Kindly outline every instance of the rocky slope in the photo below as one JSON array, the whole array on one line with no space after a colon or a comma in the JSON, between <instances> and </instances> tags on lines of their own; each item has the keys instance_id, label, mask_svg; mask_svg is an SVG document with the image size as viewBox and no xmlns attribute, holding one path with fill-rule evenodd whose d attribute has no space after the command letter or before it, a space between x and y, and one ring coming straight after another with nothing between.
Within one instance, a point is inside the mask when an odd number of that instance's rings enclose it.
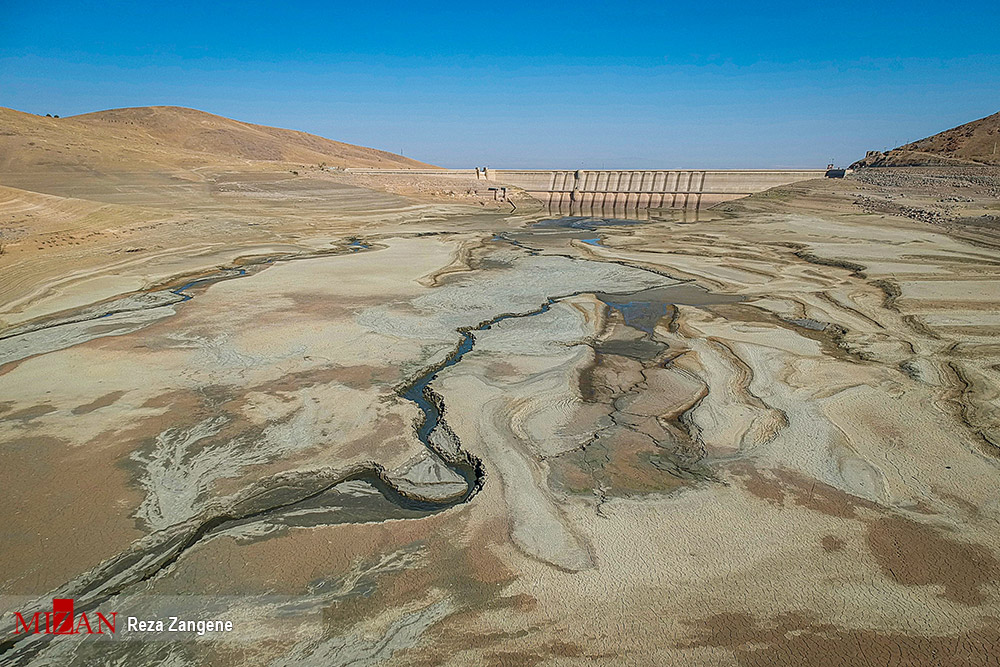
<instances>
[{"instance_id":1,"label":"rocky slope","mask_svg":"<svg viewBox=\"0 0 1000 667\"><path fill-rule=\"evenodd\" d=\"M851 168L903 166L936 166L976 164L1000 165L1000 112L990 116L964 124L909 144L901 146L884 153L877 151L869 151L865 158L853 164Z\"/></svg>"}]
</instances>

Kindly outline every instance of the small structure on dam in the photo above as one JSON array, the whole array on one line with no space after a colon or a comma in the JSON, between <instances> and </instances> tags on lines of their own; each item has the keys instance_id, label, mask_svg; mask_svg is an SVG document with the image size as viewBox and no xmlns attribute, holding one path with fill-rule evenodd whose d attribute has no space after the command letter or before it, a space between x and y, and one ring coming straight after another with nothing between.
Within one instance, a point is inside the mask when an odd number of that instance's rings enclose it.
<instances>
[{"instance_id":1,"label":"small structure on dam","mask_svg":"<svg viewBox=\"0 0 1000 667\"><path fill-rule=\"evenodd\" d=\"M607 209L637 209L666 208L696 210L779 186L826 176L826 169L772 170L524 170L478 168L472 169L448 170L405 170L347 169L352 173L377 174L425 174L439 177L452 175L476 179L518 188L550 207L570 207L584 210Z\"/></svg>"}]
</instances>

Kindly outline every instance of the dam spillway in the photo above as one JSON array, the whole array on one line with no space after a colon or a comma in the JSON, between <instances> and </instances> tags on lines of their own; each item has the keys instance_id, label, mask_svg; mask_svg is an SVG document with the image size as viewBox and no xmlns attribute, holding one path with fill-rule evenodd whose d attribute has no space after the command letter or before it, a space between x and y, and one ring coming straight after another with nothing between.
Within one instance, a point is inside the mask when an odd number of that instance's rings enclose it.
<instances>
[{"instance_id":1,"label":"dam spillway","mask_svg":"<svg viewBox=\"0 0 1000 667\"><path fill-rule=\"evenodd\" d=\"M371 175L392 174L447 176L478 179L492 185L517 188L550 207L607 208L639 209L662 208L697 210L779 186L825 176L826 169L762 170L715 170L693 169L655 170L532 170L478 168L474 169L416 169L412 170L350 169L346 171Z\"/></svg>"},{"instance_id":2,"label":"dam spillway","mask_svg":"<svg viewBox=\"0 0 1000 667\"><path fill-rule=\"evenodd\" d=\"M589 206L611 208L666 208L699 209L789 183L821 177L825 170L782 171L762 170L484 170L488 179L517 187L546 204L559 206L577 204L585 208Z\"/></svg>"}]
</instances>

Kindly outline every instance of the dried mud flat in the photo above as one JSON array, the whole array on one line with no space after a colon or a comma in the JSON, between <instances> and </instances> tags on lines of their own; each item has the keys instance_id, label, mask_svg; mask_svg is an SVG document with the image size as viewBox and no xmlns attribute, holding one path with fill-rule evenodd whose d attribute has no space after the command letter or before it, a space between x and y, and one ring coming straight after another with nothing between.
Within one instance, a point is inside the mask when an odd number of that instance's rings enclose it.
<instances>
[{"instance_id":1,"label":"dried mud flat","mask_svg":"<svg viewBox=\"0 0 1000 667\"><path fill-rule=\"evenodd\" d=\"M633 225L581 219L534 226L532 216L504 217L455 204L423 203L317 177L317 187L335 193L328 223L317 199L299 223L233 231L229 243L209 248L213 217L181 244L155 226L156 256L141 266L89 257L74 273L30 265L27 254L8 257L18 277L0 314L0 502L4 540L0 611L46 607L53 595L127 615L176 613L235 621L232 635L171 641L81 641L77 638L0 642L3 664L629 664L995 664L1000 635L1000 508L996 494L1000 439L996 404L1000 379L1000 254L985 230L916 220L901 211L872 210L860 199L919 200L926 186L883 178L805 183L760 194L689 220L665 214ZM273 190L271 214L279 221L304 194L260 178ZM962 187L967 206L988 211L997 201L989 185Z\"/></svg>"}]
</instances>

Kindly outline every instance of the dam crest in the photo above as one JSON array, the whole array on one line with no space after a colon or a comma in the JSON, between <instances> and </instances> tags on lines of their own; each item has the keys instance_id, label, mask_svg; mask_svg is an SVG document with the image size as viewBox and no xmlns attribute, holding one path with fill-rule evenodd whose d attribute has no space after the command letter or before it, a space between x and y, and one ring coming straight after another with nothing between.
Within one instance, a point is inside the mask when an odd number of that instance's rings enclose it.
<instances>
[{"instance_id":1,"label":"dam crest","mask_svg":"<svg viewBox=\"0 0 1000 667\"><path fill-rule=\"evenodd\" d=\"M421 175L472 178L494 184L499 189L505 187L518 188L548 206L590 208L655 209L662 208L696 210L743 197L775 187L826 176L826 169L762 170L715 170L693 169L653 170L540 170L494 169L486 167L469 169L347 169L348 172L370 175Z\"/></svg>"}]
</instances>

